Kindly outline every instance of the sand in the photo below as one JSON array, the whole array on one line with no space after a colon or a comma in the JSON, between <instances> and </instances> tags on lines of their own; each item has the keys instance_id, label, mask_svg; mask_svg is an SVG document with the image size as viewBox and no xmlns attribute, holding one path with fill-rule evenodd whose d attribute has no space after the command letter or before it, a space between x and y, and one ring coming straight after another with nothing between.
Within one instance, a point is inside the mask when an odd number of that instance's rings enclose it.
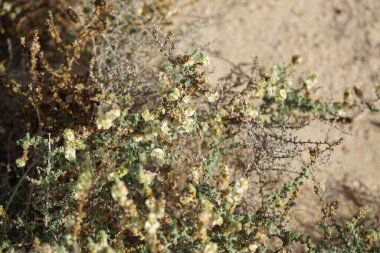
<instances>
[{"instance_id":1,"label":"sand","mask_svg":"<svg viewBox=\"0 0 380 253\"><path fill-rule=\"evenodd\" d=\"M211 15L222 12L226 13L221 22L212 23L207 27L193 30L193 35L199 46L209 43L209 50L215 70L212 81L228 72L229 64L217 56L222 56L234 63L248 61L257 56L260 63L269 68L274 63L289 63L292 56L297 55L304 59L296 68L296 77L305 76L315 73L318 77L320 88L316 93L329 98L342 99L344 90L349 87L355 85L360 88L370 97L374 95L373 88L380 84L380 14L380 0L336 0L332 1L320 0L241 0L235 1L209 0L207 1L192 1L190 15ZM331 165L321 167L317 174L318 179L326 185L326 196L331 196L345 200L341 207L341 212L346 215L354 214L358 206L365 206L378 201L374 198L380 193L380 127L375 124L380 122L380 114L366 112L356 119L351 127L343 127L347 134L339 133L344 139L343 144L334 152ZM301 197L299 206L296 213L302 223L312 224L316 221L320 208L315 206L317 201L310 187ZM306 132L305 137L313 137L322 130L315 127ZM179 16L187 13L188 9L178 9ZM363 189L372 194L361 194ZM226 9L228 3L234 3Z\"/></svg>"}]
</instances>

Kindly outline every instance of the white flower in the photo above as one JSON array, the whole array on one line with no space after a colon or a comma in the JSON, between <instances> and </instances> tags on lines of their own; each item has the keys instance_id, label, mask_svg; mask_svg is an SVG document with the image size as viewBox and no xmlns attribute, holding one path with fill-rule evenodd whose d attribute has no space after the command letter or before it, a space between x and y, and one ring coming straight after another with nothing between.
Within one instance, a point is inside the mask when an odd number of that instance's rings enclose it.
<instances>
[{"instance_id":1,"label":"white flower","mask_svg":"<svg viewBox=\"0 0 380 253\"><path fill-rule=\"evenodd\" d=\"M213 103L216 102L219 98L219 93L217 92L213 92L215 93L211 93L207 94L207 99L209 103Z\"/></svg>"},{"instance_id":2,"label":"white flower","mask_svg":"<svg viewBox=\"0 0 380 253\"><path fill-rule=\"evenodd\" d=\"M75 138L74 131L70 129L65 129L63 133L64 141L65 139L64 148L64 155L67 160L72 162L76 160L76 150L80 150L85 148L85 144L80 140L78 140Z\"/></svg>"},{"instance_id":3,"label":"white flower","mask_svg":"<svg viewBox=\"0 0 380 253\"><path fill-rule=\"evenodd\" d=\"M121 113L121 112L118 106L113 106L113 108L109 111L106 113L106 118L116 119L116 118L120 117Z\"/></svg>"},{"instance_id":4,"label":"white flower","mask_svg":"<svg viewBox=\"0 0 380 253\"><path fill-rule=\"evenodd\" d=\"M200 63L205 66L209 66L211 63L211 61L209 57L205 55L202 57L201 56Z\"/></svg>"},{"instance_id":5,"label":"white flower","mask_svg":"<svg viewBox=\"0 0 380 253\"><path fill-rule=\"evenodd\" d=\"M180 198L180 202L184 205L186 205L190 203L193 199L192 196L181 196Z\"/></svg>"},{"instance_id":6,"label":"white flower","mask_svg":"<svg viewBox=\"0 0 380 253\"><path fill-rule=\"evenodd\" d=\"M235 185L234 190L236 193L241 194L245 193L248 189L248 180L244 178L241 178L241 179L237 181Z\"/></svg>"},{"instance_id":7,"label":"white flower","mask_svg":"<svg viewBox=\"0 0 380 253\"><path fill-rule=\"evenodd\" d=\"M195 120L192 118L188 117L188 119L187 117L183 123L183 127L182 125L183 131L183 132L188 133L192 132L194 130L195 124Z\"/></svg>"},{"instance_id":8,"label":"white flower","mask_svg":"<svg viewBox=\"0 0 380 253\"><path fill-rule=\"evenodd\" d=\"M156 174L152 172L144 170L145 169L140 168L138 171L138 182L142 184L146 184L151 185Z\"/></svg>"},{"instance_id":9,"label":"white flower","mask_svg":"<svg viewBox=\"0 0 380 253\"><path fill-rule=\"evenodd\" d=\"M75 148L71 147L66 147L65 150L65 155L64 153L65 158L69 161L75 161L76 159L76 152Z\"/></svg>"},{"instance_id":10,"label":"white flower","mask_svg":"<svg viewBox=\"0 0 380 253\"><path fill-rule=\"evenodd\" d=\"M97 128L100 129L106 129L104 130L111 128L112 126L113 120L111 119L99 119L95 122L97 123Z\"/></svg>"},{"instance_id":11,"label":"white flower","mask_svg":"<svg viewBox=\"0 0 380 253\"><path fill-rule=\"evenodd\" d=\"M157 214L157 217L160 219L164 218L165 214L165 206L159 206L157 212L156 210Z\"/></svg>"},{"instance_id":12,"label":"white flower","mask_svg":"<svg viewBox=\"0 0 380 253\"><path fill-rule=\"evenodd\" d=\"M89 189L91 188L92 180L92 176L90 172L88 171L84 171L86 172L82 172L78 179L76 187L75 196L76 199L84 199L88 193Z\"/></svg>"},{"instance_id":13,"label":"white flower","mask_svg":"<svg viewBox=\"0 0 380 253\"><path fill-rule=\"evenodd\" d=\"M248 108L246 111L246 115L249 119L253 119L257 118L258 114L259 115L258 111L252 108Z\"/></svg>"},{"instance_id":14,"label":"white flower","mask_svg":"<svg viewBox=\"0 0 380 253\"><path fill-rule=\"evenodd\" d=\"M198 216L199 223L200 222L204 224L209 224L212 217L212 213L210 213L210 212L206 210L206 211L201 212Z\"/></svg>"},{"instance_id":15,"label":"white flower","mask_svg":"<svg viewBox=\"0 0 380 253\"><path fill-rule=\"evenodd\" d=\"M209 124L208 126L207 122L201 122L201 128L204 133L207 133L209 130Z\"/></svg>"},{"instance_id":16,"label":"white flower","mask_svg":"<svg viewBox=\"0 0 380 253\"><path fill-rule=\"evenodd\" d=\"M20 159L19 157L16 161L16 165L18 168L22 168L26 166L26 161L22 156Z\"/></svg>"},{"instance_id":17,"label":"white flower","mask_svg":"<svg viewBox=\"0 0 380 253\"><path fill-rule=\"evenodd\" d=\"M154 149L153 149L151 153L151 157L154 163L160 166L164 164L165 162L166 155L164 151L162 149L158 148Z\"/></svg>"},{"instance_id":18,"label":"white flower","mask_svg":"<svg viewBox=\"0 0 380 253\"><path fill-rule=\"evenodd\" d=\"M273 97L275 92L275 88L270 85L268 86L266 92L267 90L267 96L269 97Z\"/></svg>"},{"instance_id":19,"label":"white flower","mask_svg":"<svg viewBox=\"0 0 380 253\"><path fill-rule=\"evenodd\" d=\"M145 203L146 207L150 210L153 210L156 206L156 199L153 197L149 197L151 198L146 199Z\"/></svg>"},{"instance_id":20,"label":"white flower","mask_svg":"<svg viewBox=\"0 0 380 253\"><path fill-rule=\"evenodd\" d=\"M147 233L150 234L155 234L159 227L160 227L160 223L158 222L157 217L155 213L149 213L148 218L145 223L144 227Z\"/></svg>"},{"instance_id":21,"label":"white flower","mask_svg":"<svg viewBox=\"0 0 380 253\"><path fill-rule=\"evenodd\" d=\"M163 121L162 124L161 129L160 127L161 132L165 135L169 135L170 133L170 129L168 125L168 122L167 121Z\"/></svg>"},{"instance_id":22,"label":"white flower","mask_svg":"<svg viewBox=\"0 0 380 253\"><path fill-rule=\"evenodd\" d=\"M177 88L173 88L169 95L168 96L168 100L173 102L174 101L178 100L179 96L180 98L181 93L179 89Z\"/></svg>"},{"instance_id":23,"label":"white flower","mask_svg":"<svg viewBox=\"0 0 380 253\"><path fill-rule=\"evenodd\" d=\"M63 136L66 142L74 142L75 140L74 132L70 129L65 129L63 133Z\"/></svg>"},{"instance_id":24,"label":"white flower","mask_svg":"<svg viewBox=\"0 0 380 253\"><path fill-rule=\"evenodd\" d=\"M131 138L136 142L140 142L144 140L145 139L143 135L136 135Z\"/></svg>"},{"instance_id":25,"label":"white flower","mask_svg":"<svg viewBox=\"0 0 380 253\"><path fill-rule=\"evenodd\" d=\"M216 243L210 242L205 246L205 247L202 253L217 253L218 249L218 245Z\"/></svg>"},{"instance_id":26,"label":"white flower","mask_svg":"<svg viewBox=\"0 0 380 253\"><path fill-rule=\"evenodd\" d=\"M2 6L4 13L10 12L12 8L13 4L9 2L4 2L3 6Z\"/></svg>"},{"instance_id":27,"label":"white flower","mask_svg":"<svg viewBox=\"0 0 380 253\"><path fill-rule=\"evenodd\" d=\"M112 187L111 194L113 199L119 203L121 205L123 205L127 200L127 198L128 190L123 182L119 180L116 180L115 184Z\"/></svg>"},{"instance_id":28,"label":"white flower","mask_svg":"<svg viewBox=\"0 0 380 253\"><path fill-rule=\"evenodd\" d=\"M194 59L192 58L184 64L185 67L189 67L194 65Z\"/></svg>"},{"instance_id":29,"label":"white flower","mask_svg":"<svg viewBox=\"0 0 380 253\"><path fill-rule=\"evenodd\" d=\"M264 88L259 86L259 88L253 92L253 96L256 98L260 98L264 97L265 93L265 89Z\"/></svg>"},{"instance_id":30,"label":"white flower","mask_svg":"<svg viewBox=\"0 0 380 253\"><path fill-rule=\"evenodd\" d=\"M219 225L219 226L223 224L224 220L223 219L220 215L213 217L212 226L214 226Z\"/></svg>"},{"instance_id":31,"label":"white flower","mask_svg":"<svg viewBox=\"0 0 380 253\"><path fill-rule=\"evenodd\" d=\"M201 177L204 173L204 168L201 166L197 167L194 167L191 169L191 173L190 177L192 181L198 184Z\"/></svg>"},{"instance_id":32,"label":"white flower","mask_svg":"<svg viewBox=\"0 0 380 253\"><path fill-rule=\"evenodd\" d=\"M340 110L337 112L338 116L343 117L345 117L347 115L345 111L344 110Z\"/></svg>"},{"instance_id":33,"label":"white flower","mask_svg":"<svg viewBox=\"0 0 380 253\"><path fill-rule=\"evenodd\" d=\"M148 122L149 121L153 121L155 118L153 114L152 115L148 109L146 109L142 114L143 119Z\"/></svg>"},{"instance_id":34,"label":"white flower","mask_svg":"<svg viewBox=\"0 0 380 253\"><path fill-rule=\"evenodd\" d=\"M96 121L97 127L98 129L102 129L106 130L112 127L112 122L122 115L119 106L116 104L103 104L99 106L98 111L98 117Z\"/></svg>"},{"instance_id":35,"label":"white flower","mask_svg":"<svg viewBox=\"0 0 380 253\"><path fill-rule=\"evenodd\" d=\"M188 104L191 100L191 98L192 97L188 96L185 95L182 100L182 101L184 104Z\"/></svg>"},{"instance_id":36,"label":"white flower","mask_svg":"<svg viewBox=\"0 0 380 253\"><path fill-rule=\"evenodd\" d=\"M258 250L258 246L255 242L254 244L250 244L249 247L250 252L256 252L257 248Z\"/></svg>"},{"instance_id":37,"label":"white flower","mask_svg":"<svg viewBox=\"0 0 380 253\"><path fill-rule=\"evenodd\" d=\"M108 181L115 181L116 179L124 177L127 173L128 175L128 169L124 167L122 167L116 171L110 173L107 177Z\"/></svg>"},{"instance_id":38,"label":"white flower","mask_svg":"<svg viewBox=\"0 0 380 253\"><path fill-rule=\"evenodd\" d=\"M195 110L193 108L189 107L185 109L184 112L185 116L187 117L191 117L195 114Z\"/></svg>"},{"instance_id":39,"label":"white flower","mask_svg":"<svg viewBox=\"0 0 380 253\"><path fill-rule=\"evenodd\" d=\"M133 8L137 16L141 16L143 12L144 8L144 2L140 2L136 1L138 2L134 3Z\"/></svg>"},{"instance_id":40,"label":"white flower","mask_svg":"<svg viewBox=\"0 0 380 253\"><path fill-rule=\"evenodd\" d=\"M285 100L287 97L287 93L285 89L281 89L279 92L279 99L281 100Z\"/></svg>"},{"instance_id":41,"label":"white flower","mask_svg":"<svg viewBox=\"0 0 380 253\"><path fill-rule=\"evenodd\" d=\"M242 199L245 193L247 192L248 188L248 180L244 178L242 178L236 182L234 187L232 191L226 197L226 201L230 203L231 204L235 204L239 203Z\"/></svg>"}]
</instances>

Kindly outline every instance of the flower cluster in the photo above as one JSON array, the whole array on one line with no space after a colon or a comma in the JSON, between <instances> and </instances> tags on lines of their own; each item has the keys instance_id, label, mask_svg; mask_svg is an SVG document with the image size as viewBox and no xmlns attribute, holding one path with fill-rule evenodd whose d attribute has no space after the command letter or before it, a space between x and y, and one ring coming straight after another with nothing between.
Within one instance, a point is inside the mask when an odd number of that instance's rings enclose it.
<instances>
[{"instance_id":1,"label":"flower cluster","mask_svg":"<svg viewBox=\"0 0 380 253\"><path fill-rule=\"evenodd\" d=\"M112 127L113 123L116 119L120 117L121 113L121 111L118 105L116 104L112 104L104 103L106 104L101 104L98 109L98 117L96 121L97 128L106 130Z\"/></svg>"},{"instance_id":2,"label":"flower cluster","mask_svg":"<svg viewBox=\"0 0 380 253\"><path fill-rule=\"evenodd\" d=\"M80 176L77 182L75 194L75 198L78 200L84 200L86 197L90 189L92 182L92 176L90 172L88 171L84 171Z\"/></svg>"},{"instance_id":3,"label":"flower cluster","mask_svg":"<svg viewBox=\"0 0 380 253\"><path fill-rule=\"evenodd\" d=\"M133 200L129 198L128 197L128 190L124 183L121 180L117 179L116 180L113 186L112 185L112 190L111 194L113 199L123 208L125 214L121 217L126 217L122 219L121 223L124 224L125 228L130 230L133 234L137 236L142 236L141 232L142 224L140 220L138 219L140 216L138 212L137 208Z\"/></svg>"},{"instance_id":4,"label":"flower cluster","mask_svg":"<svg viewBox=\"0 0 380 253\"><path fill-rule=\"evenodd\" d=\"M228 193L226 197L226 201L231 204L232 208L233 207L240 203L240 202L244 196L244 195L248 190L248 180L245 178L240 178L235 184L232 190Z\"/></svg>"},{"instance_id":5,"label":"flower cluster","mask_svg":"<svg viewBox=\"0 0 380 253\"><path fill-rule=\"evenodd\" d=\"M30 147L38 145L41 142L42 138L40 137L32 137L32 139L28 133L25 138L20 141L20 142L22 145L23 151L23 155L15 161L17 167L21 168L25 167L27 163L29 158L28 155Z\"/></svg>"},{"instance_id":6,"label":"flower cluster","mask_svg":"<svg viewBox=\"0 0 380 253\"><path fill-rule=\"evenodd\" d=\"M156 165L160 166L164 164L165 162L166 156L165 151L160 148L156 148L152 150L151 154L150 154L153 161Z\"/></svg>"},{"instance_id":7,"label":"flower cluster","mask_svg":"<svg viewBox=\"0 0 380 253\"><path fill-rule=\"evenodd\" d=\"M223 218L215 213L213 204L208 200L206 199L202 199L201 203L202 209L201 207L201 211L198 216L198 220L199 226L198 233L197 237L204 243L208 241L208 230L217 225L222 225L223 223Z\"/></svg>"},{"instance_id":8,"label":"flower cluster","mask_svg":"<svg viewBox=\"0 0 380 253\"><path fill-rule=\"evenodd\" d=\"M76 160L76 151L78 150L85 149L85 145L83 141L75 138L74 133L71 129L65 129L63 133L64 141L65 141L64 148L64 155L67 160L72 162Z\"/></svg>"},{"instance_id":9,"label":"flower cluster","mask_svg":"<svg viewBox=\"0 0 380 253\"><path fill-rule=\"evenodd\" d=\"M163 218L164 218L166 201L163 197L157 201L153 196L150 196L145 202L145 204L149 211L148 215L145 222L144 227L146 234L145 239L150 247L151 252L162 252L162 251L164 247L162 243L158 240L157 234L158 230L161 226L159 220Z\"/></svg>"}]
</instances>

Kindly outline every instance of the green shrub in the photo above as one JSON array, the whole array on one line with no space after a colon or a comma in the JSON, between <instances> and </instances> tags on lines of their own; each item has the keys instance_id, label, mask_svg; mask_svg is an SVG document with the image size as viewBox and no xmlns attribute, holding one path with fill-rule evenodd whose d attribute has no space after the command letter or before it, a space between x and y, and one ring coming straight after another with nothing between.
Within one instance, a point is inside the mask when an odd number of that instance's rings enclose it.
<instances>
[{"instance_id":1,"label":"green shrub","mask_svg":"<svg viewBox=\"0 0 380 253\"><path fill-rule=\"evenodd\" d=\"M323 199L321 187L313 176L320 160L326 159L341 140L304 140L297 138L296 132L314 120L328 123L350 123L353 119L350 113L366 108L375 111L375 100L367 100L356 87L346 93L344 102L325 102L313 99L310 87L317 80L314 75L298 83L292 81L292 65L282 67L276 65L267 73L256 62L236 65L216 87L209 84L209 58L199 48L187 54L175 53L171 34L163 37L155 26L169 16L175 1L112 1L96 0L94 6L79 2L70 11L73 20L61 20L52 12L46 21L49 37L40 38L42 31L34 31L32 35L21 38L21 46L27 61L24 73L19 77L11 76L9 61L1 73L1 82L17 104L29 133L17 143L24 151L11 168L22 174L16 187L0 185L10 193L0 208L0 248L5 251L61 252L286 252L298 244L304 245L311 252L334 251L357 252L377 252L380 248L379 229L361 226L367 212L363 211L346 223L341 223L336 217L337 201L328 202ZM318 241L289 227L301 185L308 180L314 183L317 195L321 198L323 217L319 225L322 235ZM76 9L81 9L85 19L69 32L70 22L76 22ZM12 17L11 1L1 1L3 15ZM306 154L309 162L289 166L291 162ZM260 200L254 208L247 200L248 194Z\"/></svg>"}]
</instances>

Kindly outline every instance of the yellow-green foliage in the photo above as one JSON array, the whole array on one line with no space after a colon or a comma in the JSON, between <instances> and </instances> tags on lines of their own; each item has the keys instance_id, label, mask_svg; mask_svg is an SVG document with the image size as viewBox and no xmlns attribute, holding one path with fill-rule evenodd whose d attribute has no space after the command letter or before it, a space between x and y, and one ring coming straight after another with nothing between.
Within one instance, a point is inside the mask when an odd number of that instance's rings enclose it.
<instances>
[{"instance_id":1,"label":"yellow-green foliage","mask_svg":"<svg viewBox=\"0 0 380 253\"><path fill-rule=\"evenodd\" d=\"M0 207L0 249L4 251L60 252L284 252L301 243L311 252L332 251L360 252L380 250L378 229L361 226L365 211L343 225L335 219L337 202L325 203L321 195L323 219L316 230L321 229L321 239L313 242L309 236L288 228L301 185L309 179L320 189L313 175L319 160L332 151L342 140L300 140L292 133L312 120L346 123L352 121L349 113L362 105L375 111L374 101L359 98L333 103L312 99L311 86L316 80L314 75L299 83L292 83L292 66L274 66L270 72L263 71L257 63L236 65L217 88L208 82L210 60L199 48L187 54L175 53L171 40L173 33L163 37L156 27L175 10L173 0L140 1L96 0L93 4L86 1L72 2L72 8L58 1L57 6L65 7L71 20L66 20L52 10L46 20L47 29L34 30L32 34L17 33L26 63L22 77L11 74L11 58L0 59L5 68L1 73L1 83L17 104L29 133L18 142L24 151L11 169L22 175L16 188L4 187L9 193ZM1 24L11 22L16 28L21 14L17 10L29 6L21 1L1 1ZM295 167L289 172L288 163L306 153L310 161ZM261 200L253 209L247 200L252 196ZM21 19L33 21L34 15L24 14ZM160 54L164 57L153 64L150 60ZM121 42L135 47L132 52L124 47ZM140 44L133 42L135 38L143 39Z\"/></svg>"}]
</instances>

